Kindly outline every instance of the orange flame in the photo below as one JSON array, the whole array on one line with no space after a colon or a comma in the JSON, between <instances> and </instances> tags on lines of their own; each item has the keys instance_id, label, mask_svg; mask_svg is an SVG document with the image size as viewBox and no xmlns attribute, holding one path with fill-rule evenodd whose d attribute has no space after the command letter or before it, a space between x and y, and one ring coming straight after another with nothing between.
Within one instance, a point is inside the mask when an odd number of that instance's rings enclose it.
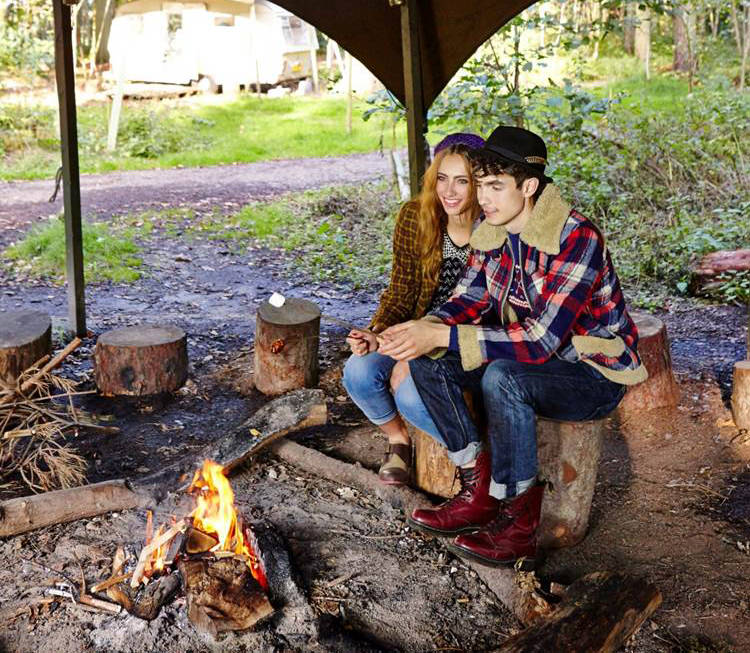
<instances>
[{"instance_id":1,"label":"orange flame","mask_svg":"<svg viewBox=\"0 0 750 653\"><path fill-rule=\"evenodd\" d=\"M257 557L246 535L241 520L238 516L234 504L234 495L228 480L224 474L222 466L210 460L205 460L202 468L196 471L188 491L197 494L197 506L191 514L194 527L206 533L216 535L218 542L211 550L231 551L236 554L246 556L253 575L264 588L268 587L266 579Z\"/></svg>"}]
</instances>

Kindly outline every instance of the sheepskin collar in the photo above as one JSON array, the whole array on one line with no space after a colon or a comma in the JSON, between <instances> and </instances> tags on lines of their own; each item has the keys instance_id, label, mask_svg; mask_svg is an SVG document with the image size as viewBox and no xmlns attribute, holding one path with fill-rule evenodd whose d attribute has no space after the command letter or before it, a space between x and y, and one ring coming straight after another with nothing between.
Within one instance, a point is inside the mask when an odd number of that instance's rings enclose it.
<instances>
[{"instance_id":1,"label":"sheepskin collar","mask_svg":"<svg viewBox=\"0 0 750 653\"><path fill-rule=\"evenodd\" d=\"M528 245L551 255L560 254L560 239L563 228L571 210L571 206L563 200L557 187L552 184L548 184L533 209L531 216L519 235L521 240ZM483 220L471 235L470 244L472 248L482 251L489 251L501 248L507 238L507 230L502 225L492 225Z\"/></svg>"}]
</instances>

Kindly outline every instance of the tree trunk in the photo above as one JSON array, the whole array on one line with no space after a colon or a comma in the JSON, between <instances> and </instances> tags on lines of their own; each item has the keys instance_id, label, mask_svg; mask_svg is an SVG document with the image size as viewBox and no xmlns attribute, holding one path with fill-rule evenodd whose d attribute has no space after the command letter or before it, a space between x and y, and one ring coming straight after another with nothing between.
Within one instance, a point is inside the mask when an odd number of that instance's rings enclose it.
<instances>
[{"instance_id":1,"label":"tree trunk","mask_svg":"<svg viewBox=\"0 0 750 653\"><path fill-rule=\"evenodd\" d=\"M733 385L733 389L731 402L733 418L735 423L738 428L750 430L750 360L736 362L734 366Z\"/></svg>"},{"instance_id":2,"label":"tree trunk","mask_svg":"<svg viewBox=\"0 0 750 653\"><path fill-rule=\"evenodd\" d=\"M183 385L187 377L188 360L186 333L176 326L135 326L108 331L101 335L97 342L94 355L94 374L97 387L103 395L126 395L143 396L174 391Z\"/></svg>"},{"instance_id":3,"label":"tree trunk","mask_svg":"<svg viewBox=\"0 0 750 653\"><path fill-rule=\"evenodd\" d=\"M51 352L51 320L49 315L38 311L28 310L0 312L0 382L13 386L21 373L30 367L44 356Z\"/></svg>"},{"instance_id":4,"label":"tree trunk","mask_svg":"<svg viewBox=\"0 0 750 653\"><path fill-rule=\"evenodd\" d=\"M633 311L631 315L639 331L638 352L648 373L648 378L640 384L629 387L617 411L621 419L629 419L656 408L675 407L679 401L679 389L673 375L668 337L664 323L660 320L647 314Z\"/></svg>"},{"instance_id":5,"label":"tree trunk","mask_svg":"<svg viewBox=\"0 0 750 653\"><path fill-rule=\"evenodd\" d=\"M651 37L651 17L649 8L640 9L640 5L636 10L636 14L637 22L635 30L634 45L635 53L638 59L643 62L646 79L650 78Z\"/></svg>"},{"instance_id":6,"label":"tree trunk","mask_svg":"<svg viewBox=\"0 0 750 653\"><path fill-rule=\"evenodd\" d=\"M623 48L626 53L630 55L635 55L635 36L636 10L637 4L629 0L625 5L624 9L623 30Z\"/></svg>"},{"instance_id":7,"label":"tree trunk","mask_svg":"<svg viewBox=\"0 0 750 653\"><path fill-rule=\"evenodd\" d=\"M609 572L597 572L585 576L574 582L567 590L560 605L548 616L540 619L527 629L507 640L497 649L495 653L530 653L545 652L566 653L612 653L620 648L661 603L662 597L657 589L644 581Z\"/></svg>"},{"instance_id":8,"label":"tree trunk","mask_svg":"<svg viewBox=\"0 0 750 653\"><path fill-rule=\"evenodd\" d=\"M673 61L673 70L681 72L692 72L693 68L695 33L695 18L693 9L688 3L675 6L673 17L673 40L674 44Z\"/></svg>"},{"instance_id":9,"label":"tree trunk","mask_svg":"<svg viewBox=\"0 0 750 653\"><path fill-rule=\"evenodd\" d=\"M288 298L281 307L276 307L265 301L258 309L256 322L254 383L257 389L267 395L277 395L297 388L317 386L319 372L318 355L320 320L320 308L314 303L303 299Z\"/></svg>"}]
</instances>

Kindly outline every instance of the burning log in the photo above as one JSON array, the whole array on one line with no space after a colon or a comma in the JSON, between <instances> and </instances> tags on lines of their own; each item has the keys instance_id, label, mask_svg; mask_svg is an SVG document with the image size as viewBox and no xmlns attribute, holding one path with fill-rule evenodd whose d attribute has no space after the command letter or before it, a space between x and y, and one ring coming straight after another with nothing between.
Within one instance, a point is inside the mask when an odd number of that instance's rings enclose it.
<instances>
[{"instance_id":1,"label":"burning log","mask_svg":"<svg viewBox=\"0 0 750 653\"><path fill-rule=\"evenodd\" d=\"M619 649L625 642L657 608L661 602L661 594L655 587L641 580L635 580L624 575L607 572L597 572L582 577L567 588L561 603L549 616L541 618L532 626L507 640L497 649L495 653L533 653L539 651L553 651L557 653L610 653Z\"/></svg>"},{"instance_id":2,"label":"burning log","mask_svg":"<svg viewBox=\"0 0 750 653\"><path fill-rule=\"evenodd\" d=\"M297 388L317 386L319 372L318 353L321 311L316 304L307 300L296 298L281 299L273 304L265 301L258 309L256 318L254 382L257 389L266 395L277 395Z\"/></svg>"},{"instance_id":3,"label":"burning log","mask_svg":"<svg viewBox=\"0 0 750 653\"><path fill-rule=\"evenodd\" d=\"M37 311L27 310L0 312L0 382L10 385L14 384L22 372L44 356L51 352L51 320L48 314Z\"/></svg>"},{"instance_id":4,"label":"burning log","mask_svg":"<svg viewBox=\"0 0 750 653\"><path fill-rule=\"evenodd\" d=\"M142 396L174 391L183 385L187 377L188 360L187 351L187 337L183 330L175 326L136 326L117 329L102 333L97 342L94 355L94 371L97 388L104 395L129 395Z\"/></svg>"},{"instance_id":5,"label":"burning log","mask_svg":"<svg viewBox=\"0 0 750 653\"><path fill-rule=\"evenodd\" d=\"M272 614L273 610L266 594L260 584L253 576L244 558L240 556L230 556L219 558L208 557L190 558L179 561L178 567L185 581L187 599L188 615L192 623L198 628L214 636L228 630L242 630L250 627L260 620Z\"/></svg>"}]
</instances>

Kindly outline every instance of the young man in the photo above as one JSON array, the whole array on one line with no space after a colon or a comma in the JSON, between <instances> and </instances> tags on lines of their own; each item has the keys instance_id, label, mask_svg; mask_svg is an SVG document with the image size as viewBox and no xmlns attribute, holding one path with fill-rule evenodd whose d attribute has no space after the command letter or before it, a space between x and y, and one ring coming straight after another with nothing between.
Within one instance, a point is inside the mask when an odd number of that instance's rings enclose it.
<instances>
[{"instance_id":1,"label":"young man","mask_svg":"<svg viewBox=\"0 0 750 653\"><path fill-rule=\"evenodd\" d=\"M408 361L419 392L460 472L461 490L453 499L434 510L415 510L409 521L416 527L440 535L458 535L449 547L456 553L492 565L509 565L524 557L524 568L533 568L536 555L536 535L544 486L537 482L535 415L564 420L588 420L603 417L616 407L628 386L647 378L636 350L637 331L625 308L623 296L602 235L591 222L568 206L544 171L548 154L543 140L534 133L515 127L499 126L476 154L474 168L478 198L485 218L471 236L472 255L452 298L426 318L394 326L381 333L380 353ZM485 450L462 395L464 388L481 388L486 415L489 451ZM433 350L447 347L443 356Z\"/></svg>"}]
</instances>

